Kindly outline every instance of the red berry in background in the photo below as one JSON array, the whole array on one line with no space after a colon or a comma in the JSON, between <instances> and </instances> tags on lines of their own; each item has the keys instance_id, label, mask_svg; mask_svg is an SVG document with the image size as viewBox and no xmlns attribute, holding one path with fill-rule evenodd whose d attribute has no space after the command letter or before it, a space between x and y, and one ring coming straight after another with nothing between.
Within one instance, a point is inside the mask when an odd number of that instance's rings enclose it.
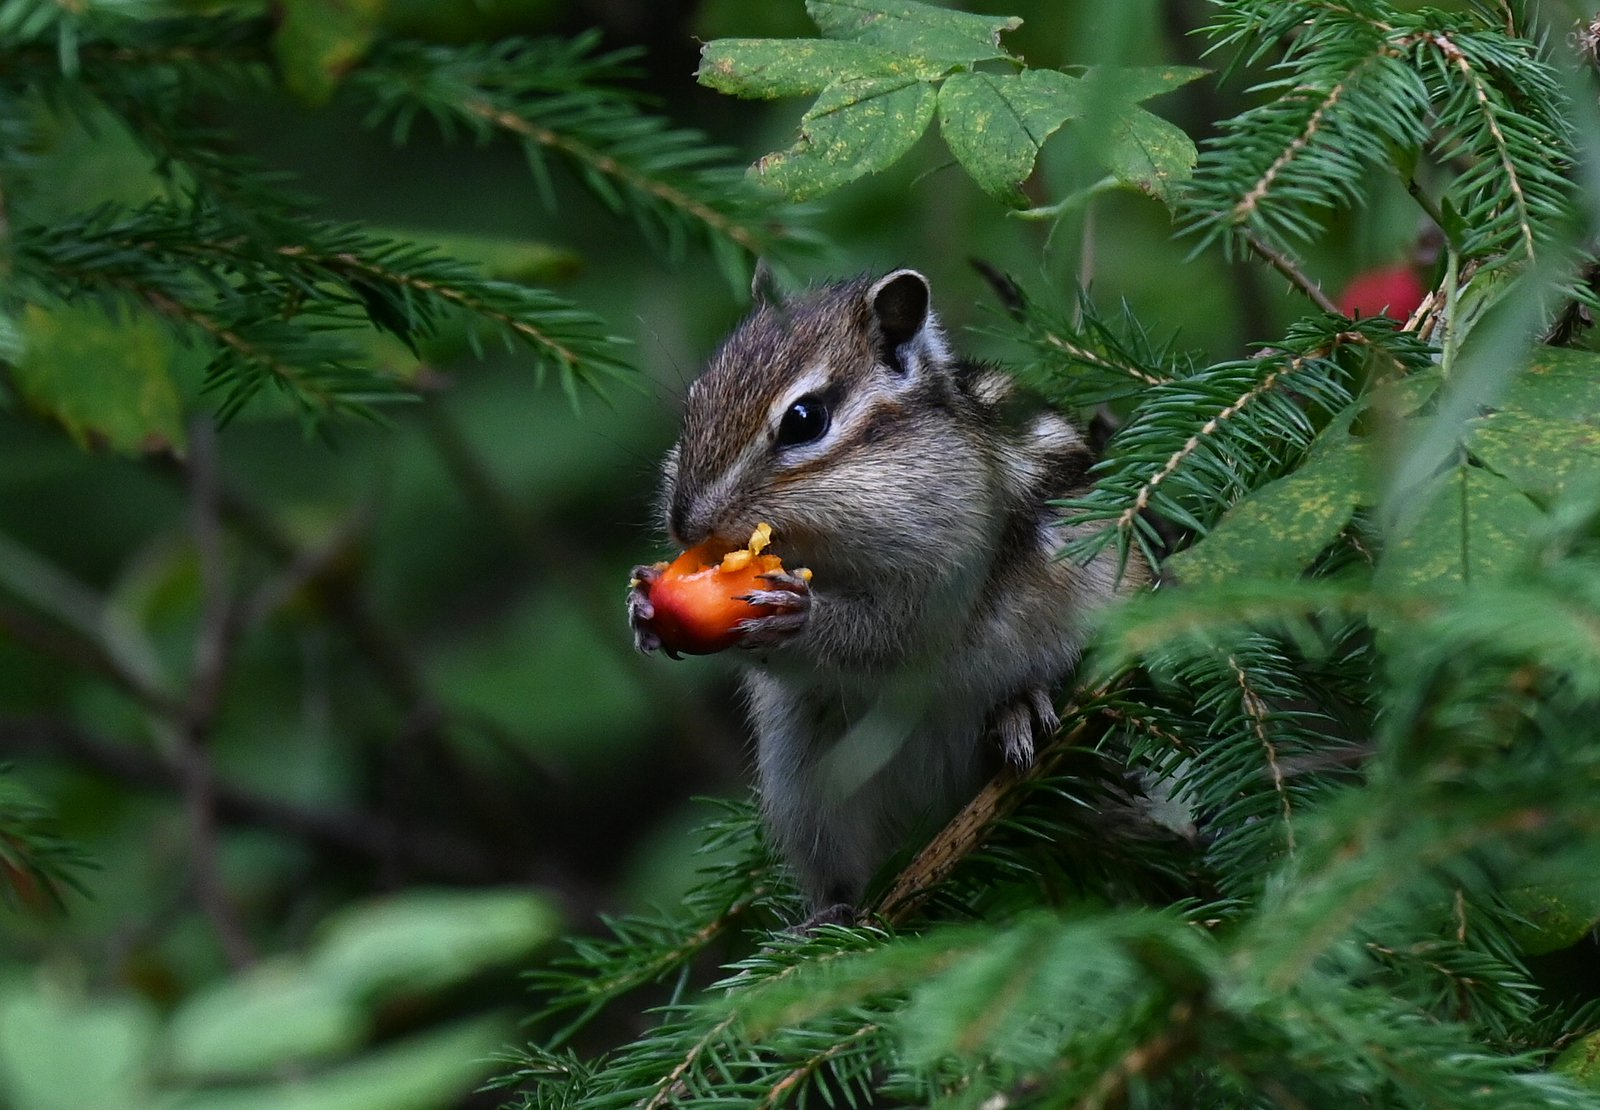
<instances>
[{"instance_id":1,"label":"red berry in background","mask_svg":"<svg viewBox=\"0 0 1600 1110\"><path fill-rule=\"evenodd\" d=\"M1405 262L1366 270L1353 278L1338 299L1338 310L1348 316L1373 317L1381 314L1402 322L1407 320L1424 299L1428 291L1414 268Z\"/></svg>"}]
</instances>

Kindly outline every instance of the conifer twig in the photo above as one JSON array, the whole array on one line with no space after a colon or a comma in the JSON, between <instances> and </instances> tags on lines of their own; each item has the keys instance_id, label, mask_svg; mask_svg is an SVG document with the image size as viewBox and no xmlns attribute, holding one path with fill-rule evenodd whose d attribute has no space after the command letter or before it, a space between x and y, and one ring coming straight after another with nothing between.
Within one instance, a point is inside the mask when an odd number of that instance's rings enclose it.
<instances>
[{"instance_id":1,"label":"conifer twig","mask_svg":"<svg viewBox=\"0 0 1600 1110\"><path fill-rule=\"evenodd\" d=\"M1166 462L1143 482L1131 502L1116 518L1115 530L1125 532L1132 528L1139 515L1148 507L1157 487L1174 473L1199 448L1206 438L1214 434L1228 421L1253 402L1275 389L1282 378L1299 370L1309 361L1327 357L1342 342L1365 342L1365 337L1358 332L1342 332L1335 336L1331 344L1297 356L1266 375L1233 401L1214 414L1178 448L1170 455Z\"/></svg>"},{"instance_id":2,"label":"conifer twig","mask_svg":"<svg viewBox=\"0 0 1600 1110\"><path fill-rule=\"evenodd\" d=\"M1254 688L1246 672L1235 657L1230 655L1226 662L1237 678L1240 691L1240 700L1253 732L1265 755L1273 787L1280 800L1285 834L1285 844L1288 855L1292 858L1297 850L1291 804L1284 773L1279 761L1277 750L1267 730L1267 707L1264 699Z\"/></svg>"},{"instance_id":3,"label":"conifer twig","mask_svg":"<svg viewBox=\"0 0 1600 1110\"><path fill-rule=\"evenodd\" d=\"M1462 74L1469 84L1494 143L1506 184L1511 193L1517 212L1519 229L1529 260L1536 256L1535 241L1528 200L1522 184L1522 175L1511 155L1506 137L1502 129L1495 109L1488 97L1483 81L1461 49L1444 33L1433 33L1428 38Z\"/></svg>"},{"instance_id":4,"label":"conifer twig","mask_svg":"<svg viewBox=\"0 0 1600 1110\"><path fill-rule=\"evenodd\" d=\"M212 726L219 709L232 655L238 613L228 586L218 505L219 497L215 435L204 419L194 422L189 439L192 519L201 580L201 616L190 688L175 736L176 760L182 774L182 793L189 826L189 847L196 900L214 928L230 965L237 971L254 963L254 950L223 878L218 855L214 774L208 747Z\"/></svg>"},{"instance_id":5,"label":"conifer twig","mask_svg":"<svg viewBox=\"0 0 1600 1110\"><path fill-rule=\"evenodd\" d=\"M1059 734L1042 749L1031 768L1020 774L1008 763L901 871L873 909L873 916L893 924L906 920L966 857L983 844L997 823L1014 810L1020 798L1019 785L1048 775L1066 750L1095 742L1108 727L1110 716L1097 710L1081 716L1070 730ZM1089 704L1100 700L1110 689L1104 686L1077 696L1078 704Z\"/></svg>"},{"instance_id":6,"label":"conifer twig","mask_svg":"<svg viewBox=\"0 0 1600 1110\"><path fill-rule=\"evenodd\" d=\"M853 1048L861 1041L879 1032L882 1027L876 1022L868 1022L808 1059L784 1076L772 1086L757 1106L757 1110L770 1110L782 1104L797 1087L831 1060Z\"/></svg>"},{"instance_id":7,"label":"conifer twig","mask_svg":"<svg viewBox=\"0 0 1600 1110\"><path fill-rule=\"evenodd\" d=\"M647 177L620 161L576 140L534 123L515 113L481 100L471 100L464 105L467 110L499 128L593 166L597 170L696 218L751 254L760 255L763 245L749 231L702 201L664 182Z\"/></svg>"},{"instance_id":8,"label":"conifer twig","mask_svg":"<svg viewBox=\"0 0 1600 1110\"><path fill-rule=\"evenodd\" d=\"M1325 312L1339 313L1338 305L1324 292L1319 284L1311 280L1287 254L1274 248L1266 242L1254 231L1247 228L1242 231L1243 238L1252 249L1290 281L1292 285Z\"/></svg>"}]
</instances>

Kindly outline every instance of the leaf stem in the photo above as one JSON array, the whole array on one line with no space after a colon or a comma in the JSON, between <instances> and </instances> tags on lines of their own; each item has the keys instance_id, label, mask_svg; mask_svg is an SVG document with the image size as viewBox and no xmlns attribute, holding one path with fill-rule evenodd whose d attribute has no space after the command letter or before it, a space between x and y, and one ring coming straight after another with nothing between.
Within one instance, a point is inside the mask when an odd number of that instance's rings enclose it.
<instances>
[{"instance_id":1,"label":"leaf stem","mask_svg":"<svg viewBox=\"0 0 1600 1110\"><path fill-rule=\"evenodd\" d=\"M1460 346L1459 309L1459 293L1458 284L1460 269L1460 255L1455 242L1446 236L1446 271L1443 286L1444 300L1441 315L1444 332L1441 359L1441 372L1447 380L1451 375Z\"/></svg>"}]
</instances>

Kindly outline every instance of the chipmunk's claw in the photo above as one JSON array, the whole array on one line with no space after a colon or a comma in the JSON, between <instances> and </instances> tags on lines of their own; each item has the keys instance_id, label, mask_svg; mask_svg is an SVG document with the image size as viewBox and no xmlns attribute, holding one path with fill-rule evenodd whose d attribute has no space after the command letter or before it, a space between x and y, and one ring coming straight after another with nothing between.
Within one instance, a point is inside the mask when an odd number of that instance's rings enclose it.
<instances>
[{"instance_id":1,"label":"chipmunk's claw","mask_svg":"<svg viewBox=\"0 0 1600 1110\"><path fill-rule=\"evenodd\" d=\"M634 567L630 577L630 586L627 598L627 611L636 649L642 653L648 654L661 648L661 640L650 624L655 615L655 608L650 599L650 591L655 582L660 579L662 572L660 564L645 564Z\"/></svg>"},{"instance_id":2,"label":"chipmunk's claw","mask_svg":"<svg viewBox=\"0 0 1600 1110\"><path fill-rule=\"evenodd\" d=\"M1019 771L1024 771L1032 765L1037 749L1052 738L1059 727L1060 722L1048 690L1041 685L1021 690L997 709L993 718L992 729L1000 745L1002 755L1007 764Z\"/></svg>"},{"instance_id":3,"label":"chipmunk's claw","mask_svg":"<svg viewBox=\"0 0 1600 1110\"><path fill-rule=\"evenodd\" d=\"M808 621L813 599L808 578L783 570L765 573L758 576L771 587L740 596L743 601L770 610L767 614L741 621L739 625L741 636L738 646L750 650L759 650L777 645L801 630Z\"/></svg>"}]
</instances>

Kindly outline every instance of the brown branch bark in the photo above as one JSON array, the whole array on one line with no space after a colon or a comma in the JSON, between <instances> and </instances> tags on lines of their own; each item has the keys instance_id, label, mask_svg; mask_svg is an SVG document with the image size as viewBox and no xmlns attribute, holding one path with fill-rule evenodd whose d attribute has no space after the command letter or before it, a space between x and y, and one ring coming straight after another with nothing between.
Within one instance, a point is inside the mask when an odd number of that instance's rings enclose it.
<instances>
[{"instance_id":1,"label":"brown branch bark","mask_svg":"<svg viewBox=\"0 0 1600 1110\"><path fill-rule=\"evenodd\" d=\"M181 792L189 829L189 847L195 897L215 932L231 966L236 970L252 965L257 955L222 873L218 848L215 777L209 750L211 731L220 707L236 640L237 614L229 586L218 503L218 464L214 431L203 417L192 425L190 439L192 521L201 579L201 615L188 694L176 739L176 762L181 775Z\"/></svg>"},{"instance_id":2,"label":"brown branch bark","mask_svg":"<svg viewBox=\"0 0 1600 1110\"><path fill-rule=\"evenodd\" d=\"M453 882L484 883L504 877L480 846L448 834L412 829L402 832L396 823L380 815L352 809L317 808L262 794L214 777L211 786L218 820L269 829L303 841L316 848L366 865L387 862L399 851L420 877ZM174 757L97 737L64 721L33 717L0 717L0 756L59 759L123 785L160 793L180 793L185 773Z\"/></svg>"},{"instance_id":3,"label":"brown branch bark","mask_svg":"<svg viewBox=\"0 0 1600 1110\"><path fill-rule=\"evenodd\" d=\"M893 924L904 921L920 907L938 884L947 879L959 863L985 842L998 822L1014 811L1021 797L1020 785L1048 776L1054 769L1062 753L1071 748L1096 741L1107 729L1111 718L1102 712L1083 716L1070 730L1060 734L1041 752L1032 767L1020 775L1008 765L923 848L901 872L873 910L873 915ZM1089 701L1105 693L1102 688L1084 698Z\"/></svg>"}]
</instances>

